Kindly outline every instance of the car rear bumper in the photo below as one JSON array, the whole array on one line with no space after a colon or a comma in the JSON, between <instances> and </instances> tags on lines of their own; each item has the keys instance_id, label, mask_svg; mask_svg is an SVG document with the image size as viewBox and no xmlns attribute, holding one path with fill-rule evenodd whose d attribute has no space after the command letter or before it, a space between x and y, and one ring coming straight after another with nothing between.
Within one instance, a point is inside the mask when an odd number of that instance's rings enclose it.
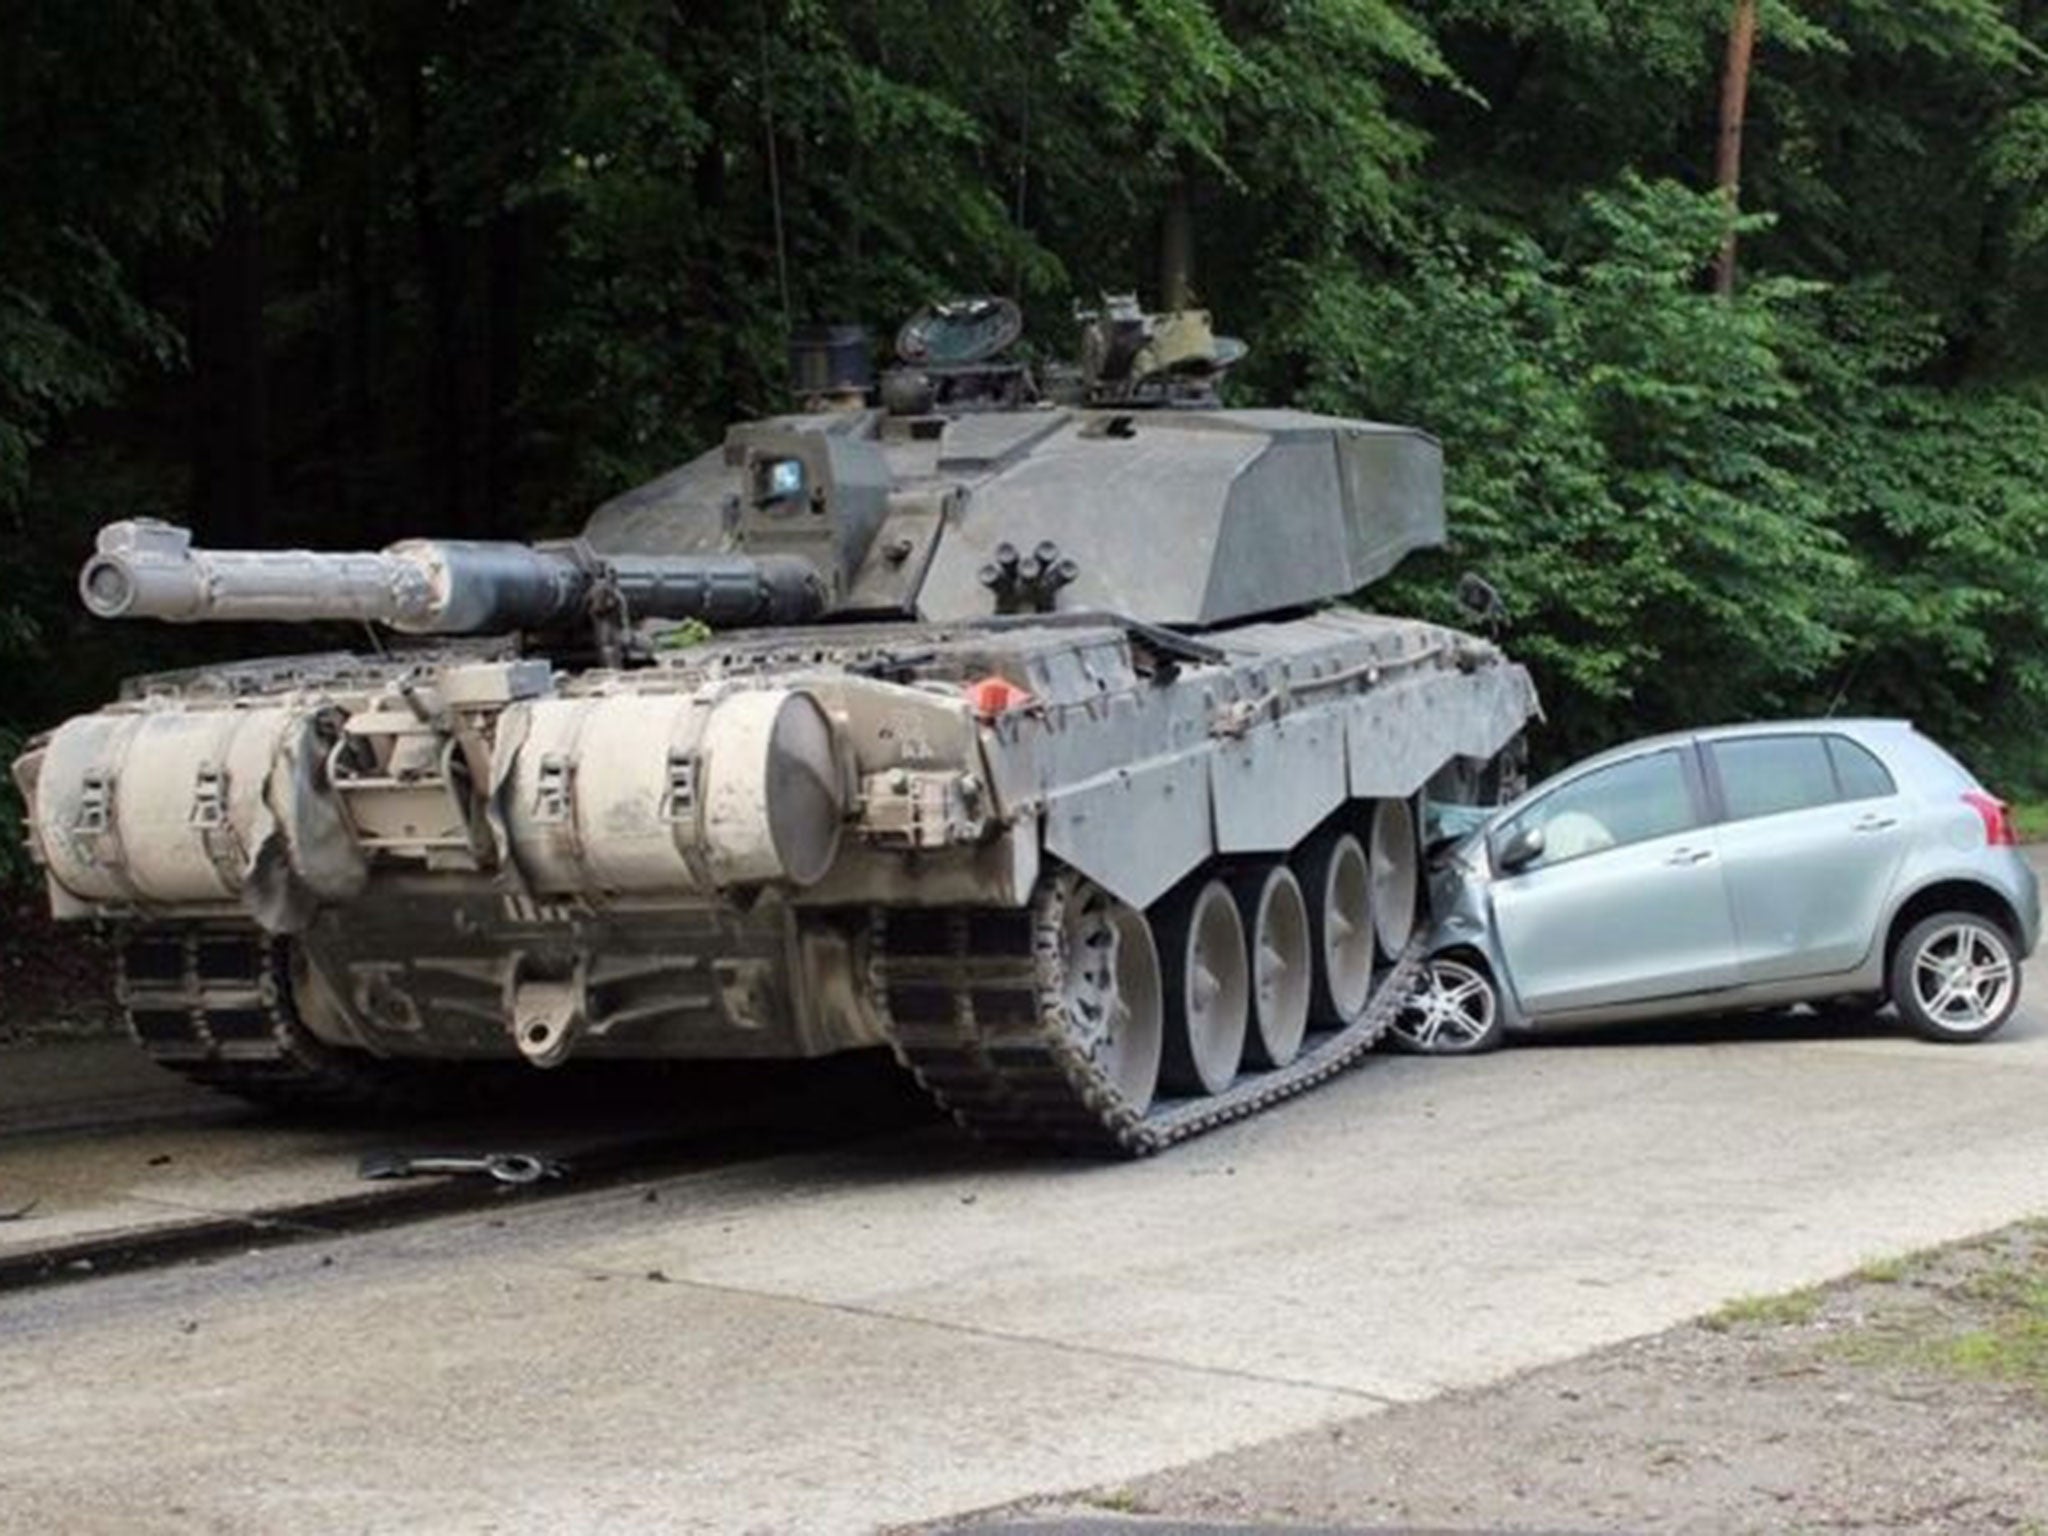
<instances>
[{"instance_id":1,"label":"car rear bumper","mask_svg":"<svg viewBox=\"0 0 2048 1536\"><path fill-rule=\"evenodd\" d=\"M2023 956L2031 954L2037 945L2040 937L2041 923L2040 879L2034 860L2048 861L2048 851L2030 848L2014 851L2011 898L2021 926L2019 938Z\"/></svg>"}]
</instances>

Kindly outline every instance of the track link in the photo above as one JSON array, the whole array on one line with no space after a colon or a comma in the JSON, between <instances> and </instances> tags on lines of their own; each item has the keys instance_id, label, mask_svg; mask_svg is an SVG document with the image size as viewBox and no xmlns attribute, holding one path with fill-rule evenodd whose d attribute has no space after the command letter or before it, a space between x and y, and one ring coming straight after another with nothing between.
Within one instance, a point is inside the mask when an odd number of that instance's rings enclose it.
<instances>
[{"instance_id":1,"label":"track link","mask_svg":"<svg viewBox=\"0 0 2048 1536\"><path fill-rule=\"evenodd\" d=\"M418 1108L425 1098L422 1081L402 1067L328 1045L306 1029L293 1004L289 942L252 929L206 926L131 929L117 946L117 995L132 1037L156 1063L197 1083L268 1106L303 1111L383 1111Z\"/></svg>"},{"instance_id":2,"label":"track link","mask_svg":"<svg viewBox=\"0 0 2048 1536\"><path fill-rule=\"evenodd\" d=\"M1379 980L1364 1013L1351 1025L1311 1036L1301 1054L1283 1069L1245 1072L1220 1095L1157 1101L1141 1116L1078 1042L1060 1003L1061 937L1055 920L1034 909L885 909L875 914L869 968L869 989L900 1061L959 1123L984 1139L1130 1157L1149 1155L1306 1091L1356 1063L1383 1037L1420 972L1426 949L1419 935Z\"/></svg>"}]
</instances>

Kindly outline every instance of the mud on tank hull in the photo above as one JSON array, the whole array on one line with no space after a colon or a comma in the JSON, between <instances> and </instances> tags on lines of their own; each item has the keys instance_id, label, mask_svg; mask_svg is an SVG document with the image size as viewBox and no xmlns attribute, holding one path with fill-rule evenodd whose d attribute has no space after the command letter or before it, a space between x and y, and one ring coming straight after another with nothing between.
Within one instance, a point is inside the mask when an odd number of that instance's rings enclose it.
<instances>
[{"instance_id":1,"label":"mud on tank hull","mask_svg":"<svg viewBox=\"0 0 2048 1536\"><path fill-rule=\"evenodd\" d=\"M1416 796L1447 766L1487 764L1513 743L1536 703L1527 675L1487 644L1428 624L1337 610L1190 637L1084 618L730 633L632 671L556 673L544 662L453 649L404 662L334 656L145 681L120 703L64 724L17 765L57 911L120 926L122 999L141 1044L169 1067L254 1097L294 1102L344 1100L402 1089L409 1061L805 1057L887 1042L964 1124L999 1137L1145 1151L1320 1080L1375 1043L1413 959Z\"/></svg>"}]
</instances>

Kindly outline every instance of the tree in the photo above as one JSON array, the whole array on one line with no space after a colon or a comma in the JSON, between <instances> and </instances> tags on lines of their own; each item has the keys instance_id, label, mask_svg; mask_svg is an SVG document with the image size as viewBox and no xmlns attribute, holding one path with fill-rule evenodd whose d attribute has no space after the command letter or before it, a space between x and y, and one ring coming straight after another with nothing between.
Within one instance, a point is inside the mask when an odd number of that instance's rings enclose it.
<instances>
[{"instance_id":1,"label":"tree","mask_svg":"<svg viewBox=\"0 0 2048 1536\"><path fill-rule=\"evenodd\" d=\"M1153 283L1169 207L1188 209L1194 298L1255 348L1233 391L1416 420L1447 441L1459 551L1509 590L1518 648L1543 671L1560 750L1706 715L1832 706L1906 709L1977 750L2048 737L2034 666L2043 515L2035 497L2048 344L2048 10L2031 0L1758 0L1737 211L1714 194L1716 123L1736 0L738 0L268 0L19 0L0 57L0 137L38 150L0 159L0 533L17 559L0 597L0 731L20 732L101 697L116 674L247 640L82 625L70 586L94 524L114 509L181 517L210 539L376 544L411 531L519 536L569 532L595 503L712 441L727 420L780 407L791 322L894 319L936 293L997 290L1019 297L1042 349L1059 349L1074 300ZM1441 562L1367 598L1445 615ZM1728 304L1711 300L1712 261L1739 214L1745 281Z\"/></svg>"}]
</instances>

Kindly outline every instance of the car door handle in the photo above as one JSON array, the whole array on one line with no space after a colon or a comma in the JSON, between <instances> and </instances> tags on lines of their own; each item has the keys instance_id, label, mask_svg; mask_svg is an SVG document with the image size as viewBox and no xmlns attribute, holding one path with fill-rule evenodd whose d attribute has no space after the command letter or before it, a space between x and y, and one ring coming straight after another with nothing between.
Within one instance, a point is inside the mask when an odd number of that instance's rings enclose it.
<instances>
[{"instance_id":1,"label":"car door handle","mask_svg":"<svg viewBox=\"0 0 2048 1536\"><path fill-rule=\"evenodd\" d=\"M1864 816L1853 824L1853 830L1859 832L1874 832L1889 829L1898 825L1899 819L1895 816L1889 816L1872 813Z\"/></svg>"},{"instance_id":2,"label":"car door handle","mask_svg":"<svg viewBox=\"0 0 2048 1536\"><path fill-rule=\"evenodd\" d=\"M1664 861L1670 865L1683 867L1697 865L1711 859L1713 854L1711 849L1678 848Z\"/></svg>"}]
</instances>

